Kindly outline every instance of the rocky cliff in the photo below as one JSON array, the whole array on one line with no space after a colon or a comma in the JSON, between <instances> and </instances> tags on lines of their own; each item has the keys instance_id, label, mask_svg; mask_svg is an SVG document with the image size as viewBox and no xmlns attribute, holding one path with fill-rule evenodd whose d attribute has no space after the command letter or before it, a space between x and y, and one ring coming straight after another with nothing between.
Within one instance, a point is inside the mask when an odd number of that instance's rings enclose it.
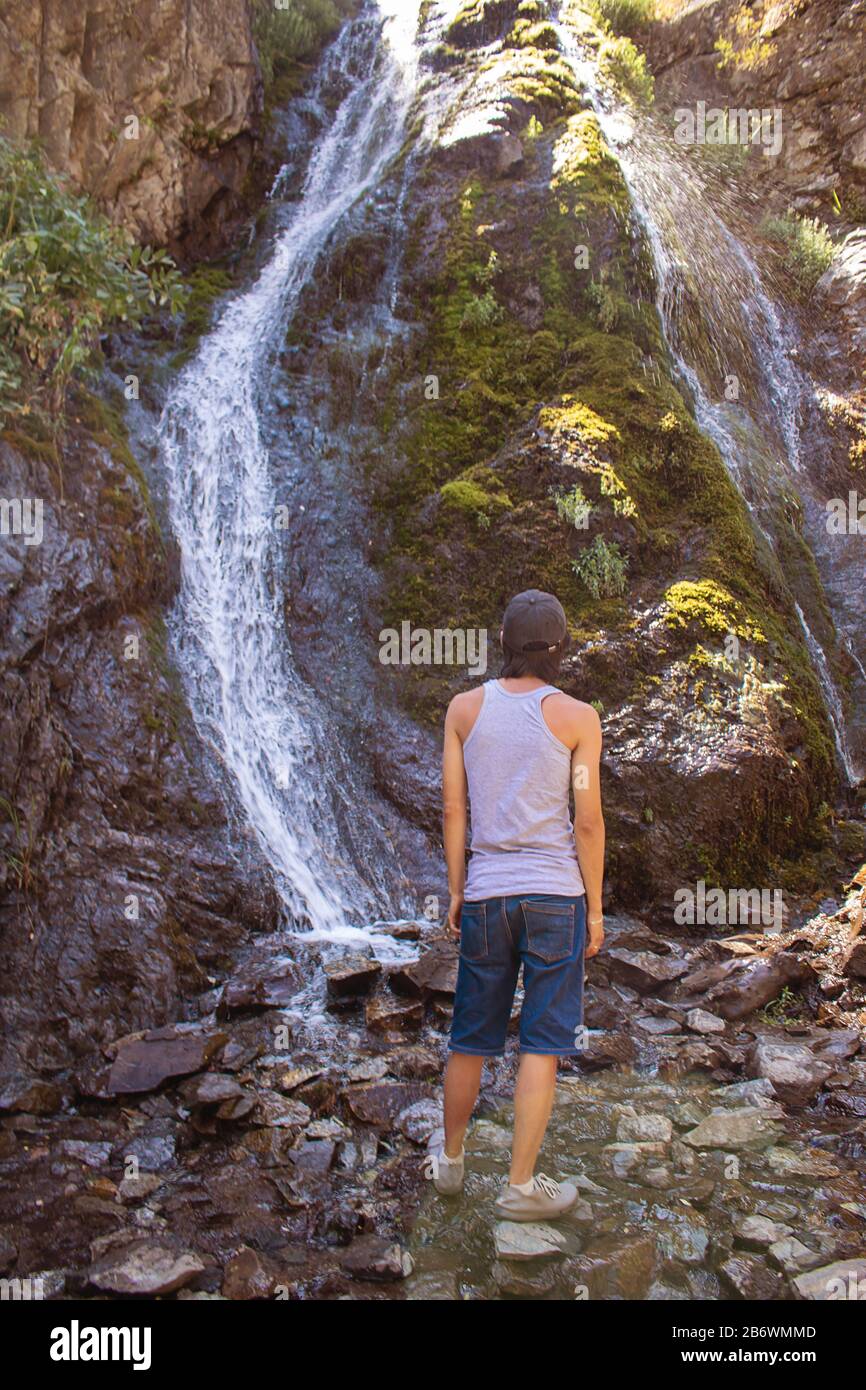
<instances>
[{"instance_id":1,"label":"rocky cliff","mask_svg":"<svg viewBox=\"0 0 866 1390\"><path fill-rule=\"evenodd\" d=\"M52 168L66 175L144 242L199 251L224 244L226 231L239 207L261 123L262 83L251 31L249 0L229 0L216 6L204 0L121 0L116 5L97 0L68 5L59 0L7 0L0 14L0 114L6 134L14 140L38 139Z\"/></svg>"},{"instance_id":2,"label":"rocky cliff","mask_svg":"<svg viewBox=\"0 0 866 1390\"><path fill-rule=\"evenodd\" d=\"M197 1014L212 984L253 930L271 930L278 919L274 894L242 832L234 829L206 771L165 647L164 611L173 591L174 569L118 418L97 397L79 396L63 446L8 431L0 441L2 495L41 499L43 542L5 534L0 548L2 709L0 752L0 972L2 979L1 1108L40 1108L39 1091L29 1090L35 1077L57 1073L117 1034Z\"/></svg>"}]
</instances>

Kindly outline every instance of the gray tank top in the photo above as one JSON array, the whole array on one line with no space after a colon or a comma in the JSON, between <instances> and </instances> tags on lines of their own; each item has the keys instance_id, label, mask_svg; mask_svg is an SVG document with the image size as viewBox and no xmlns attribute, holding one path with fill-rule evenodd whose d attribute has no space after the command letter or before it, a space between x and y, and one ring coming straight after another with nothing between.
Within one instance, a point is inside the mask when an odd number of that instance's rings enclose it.
<instances>
[{"instance_id":1,"label":"gray tank top","mask_svg":"<svg viewBox=\"0 0 866 1390\"><path fill-rule=\"evenodd\" d=\"M551 731L542 716L542 700L557 691L550 684L522 694L509 694L496 680L485 682L482 707L464 745L464 761L468 783L472 832L465 895L468 901L530 893L580 896L584 891L569 812L571 752Z\"/></svg>"}]
</instances>

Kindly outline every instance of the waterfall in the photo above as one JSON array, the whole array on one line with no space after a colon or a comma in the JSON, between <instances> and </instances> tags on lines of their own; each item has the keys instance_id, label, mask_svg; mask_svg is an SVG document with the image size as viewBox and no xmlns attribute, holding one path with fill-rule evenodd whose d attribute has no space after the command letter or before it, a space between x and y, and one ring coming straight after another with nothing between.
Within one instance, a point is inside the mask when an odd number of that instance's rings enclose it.
<instances>
[{"instance_id":1,"label":"waterfall","mask_svg":"<svg viewBox=\"0 0 866 1390\"><path fill-rule=\"evenodd\" d=\"M171 522L181 553L181 587L170 621L171 637L197 729L222 764L235 800L273 869L289 922L325 935L346 934L347 926L395 911L376 869L395 851L370 810L358 816L359 796L350 759L340 753L321 700L297 672L281 599L278 516L293 498L276 494L263 425L279 351L302 292L327 241L351 208L375 187L406 138L407 117L414 94L418 4L384 0L379 6L368 2L331 45L321 64L310 102L327 113L331 94L346 92L317 137L299 197L281 209L278 234L251 285L231 299L171 389L159 426L159 443L167 479Z\"/></svg>"},{"instance_id":2,"label":"waterfall","mask_svg":"<svg viewBox=\"0 0 866 1390\"><path fill-rule=\"evenodd\" d=\"M764 289L752 256L714 208L700 179L656 121L619 104L599 83L596 63L563 19L555 24L564 56L588 97L609 146L620 165L637 220L646 237L655 269L658 312L674 369L703 432L712 439L748 507L756 528L774 551L774 515L787 498L802 512L806 536L821 570L826 592L853 664L863 670L854 646L864 641L861 600L866 574L862 547L838 545L832 557L827 554L824 501L804 465L800 424L810 388L795 364L795 341L779 310ZM826 654L796 603L797 614L822 689L841 768L850 786L864 774L852 755L841 698Z\"/></svg>"}]
</instances>

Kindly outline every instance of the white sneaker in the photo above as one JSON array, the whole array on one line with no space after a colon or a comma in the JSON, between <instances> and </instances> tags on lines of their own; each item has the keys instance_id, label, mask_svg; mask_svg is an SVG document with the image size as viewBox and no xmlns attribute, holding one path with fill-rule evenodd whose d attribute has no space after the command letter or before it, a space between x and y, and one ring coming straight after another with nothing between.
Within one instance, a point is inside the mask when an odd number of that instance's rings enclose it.
<instances>
[{"instance_id":1,"label":"white sneaker","mask_svg":"<svg viewBox=\"0 0 866 1390\"><path fill-rule=\"evenodd\" d=\"M505 1185L495 1204L496 1213L508 1221L523 1221L554 1219L561 1215L573 1205L578 1195L576 1186L568 1182L560 1184L543 1174L539 1174L532 1179L533 1185L529 1194L510 1184Z\"/></svg>"},{"instance_id":2,"label":"white sneaker","mask_svg":"<svg viewBox=\"0 0 866 1390\"><path fill-rule=\"evenodd\" d=\"M462 1191L464 1180L465 1151L461 1150L460 1156L452 1159L446 1155L444 1145L444 1128L433 1132L428 1142L427 1153L424 1163L424 1176L431 1180L436 1191L443 1195L457 1195Z\"/></svg>"}]
</instances>

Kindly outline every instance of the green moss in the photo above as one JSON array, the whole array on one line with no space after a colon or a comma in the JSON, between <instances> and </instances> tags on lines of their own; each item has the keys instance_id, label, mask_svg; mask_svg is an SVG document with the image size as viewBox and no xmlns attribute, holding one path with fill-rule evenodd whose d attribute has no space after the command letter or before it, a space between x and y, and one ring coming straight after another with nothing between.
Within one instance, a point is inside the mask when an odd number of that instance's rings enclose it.
<instances>
[{"instance_id":1,"label":"green moss","mask_svg":"<svg viewBox=\"0 0 866 1390\"><path fill-rule=\"evenodd\" d=\"M181 346L170 359L170 366L175 370L179 369L192 357L200 339L212 326L214 307L218 299L235 285L234 276L224 261L195 267L185 281L188 291L180 337Z\"/></svg>"},{"instance_id":2,"label":"green moss","mask_svg":"<svg viewBox=\"0 0 866 1390\"><path fill-rule=\"evenodd\" d=\"M513 505L499 478L491 469L482 465L470 470L464 475L443 485L438 494L445 506L470 515L482 526L489 525L492 517L501 511L511 509Z\"/></svg>"},{"instance_id":3,"label":"green moss","mask_svg":"<svg viewBox=\"0 0 866 1390\"><path fill-rule=\"evenodd\" d=\"M741 606L730 592L718 582L706 579L698 581L680 581L670 586L665 593L666 614L664 620L668 626L684 628L696 624L711 633L720 634L732 633L746 640L766 641L765 634L748 623Z\"/></svg>"},{"instance_id":4,"label":"green moss","mask_svg":"<svg viewBox=\"0 0 866 1390\"><path fill-rule=\"evenodd\" d=\"M94 441L111 455L115 462L123 466L134 483L147 514L154 537L162 550L163 546L162 534L147 480L129 445L128 432L118 406L112 404L106 399L78 385L74 393L74 414L77 422L83 424L91 434Z\"/></svg>"}]
</instances>

